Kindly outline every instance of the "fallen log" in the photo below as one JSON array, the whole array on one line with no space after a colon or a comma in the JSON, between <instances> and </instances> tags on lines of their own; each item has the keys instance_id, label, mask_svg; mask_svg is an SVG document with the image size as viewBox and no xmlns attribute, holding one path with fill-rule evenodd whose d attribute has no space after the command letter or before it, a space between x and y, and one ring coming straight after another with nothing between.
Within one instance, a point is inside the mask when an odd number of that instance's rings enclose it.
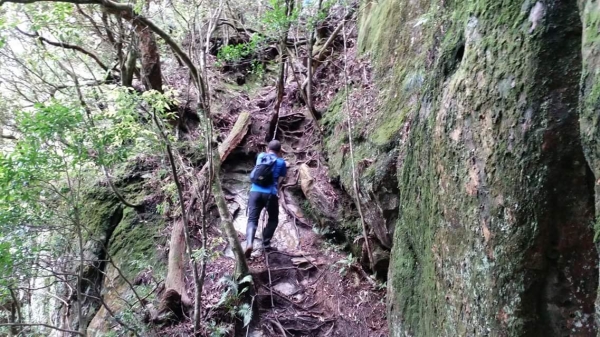
<instances>
[{"instance_id":1,"label":"fallen log","mask_svg":"<svg viewBox=\"0 0 600 337\"><path fill-rule=\"evenodd\" d=\"M190 307L192 302L186 292L184 279L185 269L185 246L183 221L176 221L171 234L168 259L168 270L165 284L166 292L162 299L161 310L169 310L173 312L181 312L181 306L186 307ZM247 133L251 122L249 113L243 113L240 114L228 137L218 146L219 156L223 162L227 157L240 143ZM189 203L188 210L194 205L200 194L207 187L209 166L207 162L202 168L196 177L198 181L194 187L194 195L193 200Z\"/></svg>"}]
</instances>

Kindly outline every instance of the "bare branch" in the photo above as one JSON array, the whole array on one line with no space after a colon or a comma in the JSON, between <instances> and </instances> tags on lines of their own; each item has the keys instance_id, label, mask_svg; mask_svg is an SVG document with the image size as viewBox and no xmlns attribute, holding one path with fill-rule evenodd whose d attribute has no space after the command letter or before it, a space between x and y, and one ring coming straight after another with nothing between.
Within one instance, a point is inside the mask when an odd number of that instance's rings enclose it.
<instances>
[{"instance_id":1,"label":"bare branch","mask_svg":"<svg viewBox=\"0 0 600 337\"><path fill-rule=\"evenodd\" d=\"M100 3L96 0L63 0L59 1L55 0L3 0L1 1L0 2L0 6L6 3L7 3L30 4L38 2L63 2L75 4L95 4Z\"/></svg>"},{"instance_id":2,"label":"bare branch","mask_svg":"<svg viewBox=\"0 0 600 337\"><path fill-rule=\"evenodd\" d=\"M39 326L44 327L63 332L80 335L80 336L84 336L84 334L78 331L64 329L54 326L46 324L40 323L0 323L0 327L4 326L9 327L34 327Z\"/></svg>"},{"instance_id":3,"label":"bare branch","mask_svg":"<svg viewBox=\"0 0 600 337\"><path fill-rule=\"evenodd\" d=\"M119 14L124 18L131 21L135 25L140 25L146 27L163 39L182 60L189 70L196 85L201 92L202 105L204 106L204 99L206 96L206 87L203 79L197 68L187 54L181 48L178 44L170 35L160 28L150 20L145 17L135 13L132 5L116 2L109 0L0 0L0 6L5 3L11 3L28 4L45 1L48 2L60 2L78 4L95 4L102 5L114 14Z\"/></svg>"},{"instance_id":4,"label":"bare branch","mask_svg":"<svg viewBox=\"0 0 600 337\"><path fill-rule=\"evenodd\" d=\"M96 62L103 70L108 71L109 69L100 59L97 55L79 46L62 42L52 41L40 35L37 32L33 33L28 33L24 31L17 27L16 28L17 31L26 36L37 39L42 42L50 45L67 49L75 50L89 56L96 61Z\"/></svg>"},{"instance_id":5,"label":"bare branch","mask_svg":"<svg viewBox=\"0 0 600 337\"><path fill-rule=\"evenodd\" d=\"M79 83L80 88L81 87L93 87L102 85L107 84L112 84L117 83L113 80L97 80L99 81L95 81L83 83ZM65 89L74 88L77 86L73 84L68 84L70 85L60 85L54 86L53 90L51 90L50 95L50 96L54 96L55 95L57 91Z\"/></svg>"}]
</instances>

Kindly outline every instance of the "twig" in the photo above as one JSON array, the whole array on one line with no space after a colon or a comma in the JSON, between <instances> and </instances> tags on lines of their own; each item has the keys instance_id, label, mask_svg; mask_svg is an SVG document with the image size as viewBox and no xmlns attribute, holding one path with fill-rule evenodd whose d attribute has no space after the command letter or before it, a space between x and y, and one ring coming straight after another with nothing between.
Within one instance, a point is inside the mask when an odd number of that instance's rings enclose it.
<instances>
[{"instance_id":1,"label":"twig","mask_svg":"<svg viewBox=\"0 0 600 337\"><path fill-rule=\"evenodd\" d=\"M332 325L330 329L325 333L325 336L329 336L329 335L333 330L333 329L335 326L336 321L334 321L336 320L332 321Z\"/></svg>"},{"instance_id":2,"label":"twig","mask_svg":"<svg viewBox=\"0 0 600 337\"><path fill-rule=\"evenodd\" d=\"M278 319L273 320L271 321L280 329L280 333L281 331L283 337L287 337L286 332L284 328L281 324Z\"/></svg>"},{"instance_id":3,"label":"twig","mask_svg":"<svg viewBox=\"0 0 600 337\"><path fill-rule=\"evenodd\" d=\"M273 268L272 271L276 271L291 270L297 270L301 268L294 266L290 266L288 267L283 267L277 268Z\"/></svg>"},{"instance_id":4,"label":"twig","mask_svg":"<svg viewBox=\"0 0 600 337\"><path fill-rule=\"evenodd\" d=\"M293 333L291 332L283 326L284 325L280 323L278 318L276 318L277 322L279 322L286 333L293 336Z\"/></svg>"},{"instance_id":5,"label":"twig","mask_svg":"<svg viewBox=\"0 0 600 337\"><path fill-rule=\"evenodd\" d=\"M271 251L273 252L268 252L268 254L279 254L291 257L304 257L312 255L313 254L303 254L299 255L295 254L291 254L279 251Z\"/></svg>"},{"instance_id":6,"label":"twig","mask_svg":"<svg viewBox=\"0 0 600 337\"><path fill-rule=\"evenodd\" d=\"M40 326L44 327L63 332L84 336L84 334L78 331L71 330L59 328L58 327L47 324L41 323L0 323L0 327L33 327Z\"/></svg>"},{"instance_id":7,"label":"twig","mask_svg":"<svg viewBox=\"0 0 600 337\"><path fill-rule=\"evenodd\" d=\"M275 291L270 287L265 286L267 285L261 284L261 286L270 291L272 297L272 294L278 295L281 298L294 306L299 308L303 310L307 310L301 306L288 298L284 295L275 290Z\"/></svg>"},{"instance_id":8,"label":"twig","mask_svg":"<svg viewBox=\"0 0 600 337\"><path fill-rule=\"evenodd\" d=\"M347 123L348 127L348 135L350 158L353 183L353 187L357 209L359 213L361 222L363 235L365 242L371 270L374 271L374 261L372 251L368 239L365 218L362 209L360 198L358 180L356 170L354 152L352 138L352 124L350 107L349 102L348 84L347 61L346 30L342 29L344 45L344 88ZM344 22L342 22L341 27L344 27Z\"/></svg>"},{"instance_id":9,"label":"twig","mask_svg":"<svg viewBox=\"0 0 600 337\"><path fill-rule=\"evenodd\" d=\"M373 287L377 287L377 283L370 277L369 276L360 266L352 265L352 267L358 271L361 276L363 276Z\"/></svg>"},{"instance_id":10,"label":"twig","mask_svg":"<svg viewBox=\"0 0 600 337\"><path fill-rule=\"evenodd\" d=\"M53 46L60 47L67 49L78 51L92 58L103 70L108 71L109 69L100 59L97 55L79 46L66 43L62 42L52 41L46 38L41 36L38 32L30 33L24 31L17 27L16 26L16 30L20 33L26 36L37 39L43 43L46 43Z\"/></svg>"},{"instance_id":11,"label":"twig","mask_svg":"<svg viewBox=\"0 0 600 337\"><path fill-rule=\"evenodd\" d=\"M312 287L313 286L320 280L327 270L323 270L320 274L308 287Z\"/></svg>"},{"instance_id":12,"label":"twig","mask_svg":"<svg viewBox=\"0 0 600 337\"><path fill-rule=\"evenodd\" d=\"M269 287L271 298L271 303L273 309L274 307L273 292L272 288L272 284L271 271L269 266L269 262L268 255L264 246L263 247L263 253L268 273L269 283ZM263 238L264 236L264 231L266 216L266 210L263 210L262 228Z\"/></svg>"}]
</instances>

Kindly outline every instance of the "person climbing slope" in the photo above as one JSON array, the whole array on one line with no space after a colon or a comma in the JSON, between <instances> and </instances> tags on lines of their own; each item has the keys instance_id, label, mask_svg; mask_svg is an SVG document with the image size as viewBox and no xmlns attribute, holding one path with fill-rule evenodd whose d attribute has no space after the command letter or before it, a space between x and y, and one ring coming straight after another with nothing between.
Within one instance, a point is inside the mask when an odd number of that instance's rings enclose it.
<instances>
[{"instance_id":1,"label":"person climbing slope","mask_svg":"<svg viewBox=\"0 0 600 337\"><path fill-rule=\"evenodd\" d=\"M267 208L268 218L266 227L263 231L262 236L263 247L266 249L270 248L270 242L278 225L279 206L278 199L278 192L282 182L287 172L286 163L281 157L281 146L280 142L276 140L272 140L268 145L266 153L260 153L257 158L256 165L250 174L250 178L252 183L249 195L248 206L248 222L246 232L246 246L244 251L246 258L249 258L253 249L253 243L260 215L263 208Z\"/></svg>"}]
</instances>

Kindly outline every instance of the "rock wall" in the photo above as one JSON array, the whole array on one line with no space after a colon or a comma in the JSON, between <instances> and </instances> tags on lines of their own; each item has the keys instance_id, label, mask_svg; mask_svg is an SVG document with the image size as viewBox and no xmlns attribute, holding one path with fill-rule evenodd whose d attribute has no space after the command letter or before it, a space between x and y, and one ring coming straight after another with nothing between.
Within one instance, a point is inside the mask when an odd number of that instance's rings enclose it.
<instances>
[{"instance_id":1,"label":"rock wall","mask_svg":"<svg viewBox=\"0 0 600 337\"><path fill-rule=\"evenodd\" d=\"M579 1L583 26L582 56L583 60L580 99L580 114L581 136L585 154L589 164L594 174L595 203L596 215L600 209L600 148L599 144L600 136L600 127L598 123L600 118L600 83L599 79L600 63L600 2L588 0L589 1ZM597 240L599 225L598 219L595 220L595 232L594 241ZM600 306L600 298L596 299L596 307Z\"/></svg>"},{"instance_id":2,"label":"rock wall","mask_svg":"<svg viewBox=\"0 0 600 337\"><path fill-rule=\"evenodd\" d=\"M156 185L148 176L144 178L143 173L147 168L132 162L119 176L115 183L125 198L131 202L141 206L135 209L124 207L104 181L92 181L83 196L85 201L82 216L83 221L84 257L83 282L79 285L84 296L82 305L84 317L81 323L78 316L78 303L74 283L69 287L62 288L58 295L68 300L68 306L57 303L51 315L59 322L65 322L65 327L76 331L82 323L89 336L102 336L114 333L127 334L125 325L131 330L135 330L142 335L147 335L146 328L133 313L141 312L139 302L134 291L144 299L144 307L151 310L157 306L157 282L163 280L166 267L165 255L157 248L165 244L165 237L161 233L165 228L165 220L157 211ZM78 266L73 264L73 273L78 271ZM78 249L75 245L73 251Z\"/></svg>"},{"instance_id":3,"label":"rock wall","mask_svg":"<svg viewBox=\"0 0 600 337\"><path fill-rule=\"evenodd\" d=\"M400 208L395 226L388 284L389 318L392 336L595 336L594 306L598 284L598 256L594 242L594 172L598 173L598 104L595 69L599 11L597 2L486 0L456 1L383 0L363 3L359 28L361 50L374 56L379 107L361 123L372 132L364 134L364 144L372 143L378 161L395 150ZM584 156L578 120L582 66L584 72L582 129L589 167ZM586 46L582 59L582 41Z\"/></svg>"}]
</instances>

